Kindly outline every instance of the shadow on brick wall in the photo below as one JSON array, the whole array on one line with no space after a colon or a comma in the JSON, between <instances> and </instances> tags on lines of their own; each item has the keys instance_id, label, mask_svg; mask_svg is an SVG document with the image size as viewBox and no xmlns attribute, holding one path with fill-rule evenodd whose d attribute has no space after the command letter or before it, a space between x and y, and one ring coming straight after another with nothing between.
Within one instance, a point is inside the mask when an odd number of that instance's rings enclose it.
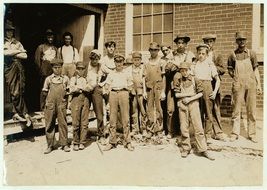
<instances>
[{"instance_id":1,"label":"shadow on brick wall","mask_svg":"<svg viewBox=\"0 0 267 190\"><path fill-rule=\"evenodd\" d=\"M231 97L231 95L226 95L222 98L221 107L221 113L222 117L231 117L232 113Z\"/></svg>"}]
</instances>

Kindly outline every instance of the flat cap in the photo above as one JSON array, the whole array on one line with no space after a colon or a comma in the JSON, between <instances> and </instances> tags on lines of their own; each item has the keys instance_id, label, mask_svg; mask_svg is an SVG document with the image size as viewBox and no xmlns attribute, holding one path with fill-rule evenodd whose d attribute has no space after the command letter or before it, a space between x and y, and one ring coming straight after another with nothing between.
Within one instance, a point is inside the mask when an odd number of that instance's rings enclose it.
<instances>
[{"instance_id":1,"label":"flat cap","mask_svg":"<svg viewBox=\"0 0 267 190\"><path fill-rule=\"evenodd\" d=\"M114 61L116 62L120 62L125 60L125 57L121 54L115 54L114 57Z\"/></svg>"},{"instance_id":2,"label":"flat cap","mask_svg":"<svg viewBox=\"0 0 267 190\"><path fill-rule=\"evenodd\" d=\"M186 62L182 62L179 66L178 68L181 69L189 69L191 64L192 63Z\"/></svg>"},{"instance_id":3,"label":"flat cap","mask_svg":"<svg viewBox=\"0 0 267 190\"><path fill-rule=\"evenodd\" d=\"M201 43L197 45L196 48L197 50L202 47L207 48L209 51L210 48L207 44Z\"/></svg>"},{"instance_id":4,"label":"flat cap","mask_svg":"<svg viewBox=\"0 0 267 190\"><path fill-rule=\"evenodd\" d=\"M202 39L204 40L211 39L216 40L217 36L214 34L207 34L203 36Z\"/></svg>"},{"instance_id":5,"label":"flat cap","mask_svg":"<svg viewBox=\"0 0 267 190\"><path fill-rule=\"evenodd\" d=\"M62 59L54 58L56 59L52 59L50 63L52 66L62 66L63 64L63 60Z\"/></svg>"},{"instance_id":6,"label":"flat cap","mask_svg":"<svg viewBox=\"0 0 267 190\"><path fill-rule=\"evenodd\" d=\"M236 39L236 40L241 39L247 39L247 35L245 31L241 31L243 32L240 31L238 33L237 31L235 35Z\"/></svg>"},{"instance_id":7,"label":"flat cap","mask_svg":"<svg viewBox=\"0 0 267 190\"><path fill-rule=\"evenodd\" d=\"M133 52L132 54L132 58L142 58L142 54L141 53L136 51L137 52Z\"/></svg>"},{"instance_id":8,"label":"flat cap","mask_svg":"<svg viewBox=\"0 0 267 190\"><path fill-rule=\"evenodd\" d=\"M159 50L160 48L159 44L156 42L151 42L149 46L149 50L154 49Z\"/></svg>"},{"instance_id":9,"label":"flat cap","mask_svg":"<svg viewBox=\"0 0 267 190\"><path fill-rule=\"evenodd\" d=\"M115 48L116 46L116 42L111 40L112 41L109 41L105 42L105 47L108 47L114 45Z\"/></svg>"},{"instance_id":10,"label":"flat cap","mask_svg":"<svg viewBox=\"0 0 267 190\"><path fill-rule=\"evenodd\" d=\"M190 37L185 34L184 35L182 34L178 34L174 40L175 43L177 43L179 39L183 39L185 43L188 43L190 41Z\"/></svg>"},{"instance_id":11,"label":"flat cap","mask_svg":"<svg viewBox=\"0 0 267 190\"><path fill-rule=\"evenodd\" d=\"M100 58L101 58L101 54L99 50L95 49L94 49L90 52L89 56L90 54L90 58L92 54L94 54L98 56Z\"/></svg>"},{"instance_id":12,"label":"flat cap","mask_svg":"<svg viewBox=\"0 0 267 190\"><path fill-rule=\"evenodd\" d=\"M85 68L85 66L83 62L82 61L79 61L78 63L77 61L76 68Z\"/></svg>"}]
</instances>

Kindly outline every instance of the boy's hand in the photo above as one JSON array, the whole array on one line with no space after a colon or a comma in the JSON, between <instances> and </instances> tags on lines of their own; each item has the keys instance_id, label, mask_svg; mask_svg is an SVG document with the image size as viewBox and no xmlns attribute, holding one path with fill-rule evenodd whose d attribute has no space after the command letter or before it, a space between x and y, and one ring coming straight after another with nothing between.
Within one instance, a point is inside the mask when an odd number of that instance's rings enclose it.
<instances>
[{"instance_id":1,"label":"boy's hand","mask_svg":"<svg viewBox=\"0 0 267 190\"><path fill-rule=\"evenodd\" d=\"M182 104L183 103L186 105L191 102L191 98L187 97L186 97L182 100Z\"/></svg>"},{"instance_id":2,"label":"boy's hand","mask_svg":"<svg viewBox=\"0 0 267 190\"><path fill-rule=\"evenodd\" d=\"M161 101L164 101L166 99L166 95L165 92L161 92L161 96L160 97Z\"/></svg>"},{"instance_id":3,"label":"boy's hand","mask_svg":"<svg viewBox=\"0 0 267 190\"><path fill-rule=\"evenodd\" d=\"M213 91L209 96L209 97L211 100L215 100L216 96L217 93Z\"/></svg>"},{"instance_id":4,"label":"boy's hand","mask_svg":"<svg viewBox=\"0 0 267 190\"><path fill-rule=\"evenodd\" d=\"M144 99L147 100L147 92L144 91L143 96Z\"/></svg>"}]
</instances>

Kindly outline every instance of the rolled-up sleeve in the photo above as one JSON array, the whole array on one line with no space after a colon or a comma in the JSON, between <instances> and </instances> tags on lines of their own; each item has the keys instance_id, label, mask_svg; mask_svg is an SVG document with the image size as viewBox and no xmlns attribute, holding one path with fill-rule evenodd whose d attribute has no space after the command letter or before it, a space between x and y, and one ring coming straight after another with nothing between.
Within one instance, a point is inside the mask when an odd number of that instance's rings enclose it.
<instances>
[{"instance_id":1,"label":"rolled-up sleeve","mask_svg":"<svg viewBox=\"0 0 267 190\"><path fill-rule=\"evenodd\" d=\"M202 93L203 91L203 86L201 81L196 79L195 78L196 92L197 93Z\"/></svg>"},{"instance_id":2,"label":"rolled-up sleeve","mask_svg":"<svg viewBox=\"0 0 267 190\"><path fill-rule=\"evenodd\" d=\"M251 51L250 54L251 63L254 71L255 69L256 68L259 66L258 63L257 57L255 52L253 51Z\"/></svg>"}]
</instances>

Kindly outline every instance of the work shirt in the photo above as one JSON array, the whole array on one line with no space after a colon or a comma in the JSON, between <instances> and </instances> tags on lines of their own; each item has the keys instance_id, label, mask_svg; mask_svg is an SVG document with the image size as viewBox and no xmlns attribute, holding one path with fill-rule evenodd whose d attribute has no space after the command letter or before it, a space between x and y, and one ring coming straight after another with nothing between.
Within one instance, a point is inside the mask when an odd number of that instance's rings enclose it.
<instances>
[{"instance_id":1,"label":"work shirt","mask_svg":"<svg viewBox=\"0 0 267 190\"><path fill-rule=\"evenodd\" d=\"M134 65L133 65L130 67L132 72L131 72L133 79L134 87L137 88L143 88L143 78L144 66L142 63L141 65L137 67Z\"/></svg>"},{"instance_id":2,"label":"work shirt","mask_svg":"<svg viewBox=\"0 0 267 190\"><path fill-rule=\"evenodd\" d=\"M67 90L69 83L69 78L67 76L63 75L55 75L54 73L50 75L45 79L45 81L42 91L44 91L48 92L50 88L50 85L51 83L56 84L63 84L65 90Z\"/></svg>"},{"instance_id":3,"label":"work shirt","mask_svg":"<svg viewBox=\"0 0 267 190\"><path fill-rule=\"evenodd\" d=\"M85 78L81 76L77 75L75 76L73 76L70 80L69 88L70 92L70 93L74 93L81 92L80 90L84 91L88 91L87 88L87 82Z\"/></svg>"},{"instance_id":4,"label":"work shirt","mask_svg":"<svg viewBox=\"0 0 267 190\"><path fill-rule=\"evenodd\" d=\"M187 93L182 91L184 90L182 89L189 89L189 87L193 85L194 89L196 93L200 93L203 92L203 88L202 83L201 81L196 79L193 75L189 75L188 77L184 77L180 75L179 77L174 77L174 83L176 84L174 88L175 90L175 92L180 93Z\"/></svg>"},{"instance_id":5,"label":"work shirt","mask_svg":"<svg viewBox=\"0 0 267 190\"><path fill-rule=\"evenodd\" d=\"M226 72L226 67L224 63L223 58L221 54L217 54L217 52L211 49L208 54L208 59L209 59L213 62L217 69L218 75L221 76Z\"/></svg>"},{"instance_id":6,"label":"work shirt","mask_svg":"<svg viewBox=\"0 0 267 190\"><path fill-rule=\"evenodd\" d=\"M106 56L105 56L100 60L101 66L101 70L104 74L108 74L113 70L115 70L116 66L114 62L114 57L109 58L107 54Z\"/></svg>"},{"instance_id":7,"label":"work shirt","mask_svg":"<svg viewBox=\"0 0 267 190\"><path fill-rule=\"evenodd\" d=\"M64 45L58 49L58 54L59 58L63 59L63 64L70 63L77 63L79 61L79 57L78 50L71 45L68 46Z\"/></svg>"},{"instance_id":8,"label":"work shirt","mask_svg":"<svg viewBox=\"0 0 267 190\"><path fill-rule=\"evenodd\" d=\"M100 65L96 66L97 67L92 67L90 61L88 65L87 75L86 79L90 87L90 88L94 89L97 85L99 85L100 80L102 75L102 72L100 68Z\"/></svg>"},{"instance_id":9,"label":"work shirt","mask_svg":"<svg viewBox=\"0 0 267 190\"><path fill-rule=\"evenodd\" d=\"M212 81L212 79L216 77L218 74L217 70L213 62L210 61L210 59L206 59L203 61L198 61L191 66L191 69L196 78L200 80L207 80Z\"/></svg>"},{"instance_id":10,"label":"work shirt","mask_svg":"<svg viewBox=\"0 0 267 190\"><path fill-rule=\"evenodd\" d=\"M133 84L133 79L131 75L129 75L127 71L123 70L119 72L117 70L110 72L110 73L107 78L106 83L106 84L110 85L111 90L118 90L129 89Z\"/></svg>"},{"instance_id":11,"label":"work shirt","mask_svg":"<svg viewBox=\"0 0 267 190\"><path fill-rule=\"evenodd\" d=\"M174 58L174 64L179 67L179 65L183 62L187 62L192 63L194 58L195 58L195 55L190 51L186 51L182 53L179 53L176 51L173 52Z\"/></svg>"}]
</instances>

